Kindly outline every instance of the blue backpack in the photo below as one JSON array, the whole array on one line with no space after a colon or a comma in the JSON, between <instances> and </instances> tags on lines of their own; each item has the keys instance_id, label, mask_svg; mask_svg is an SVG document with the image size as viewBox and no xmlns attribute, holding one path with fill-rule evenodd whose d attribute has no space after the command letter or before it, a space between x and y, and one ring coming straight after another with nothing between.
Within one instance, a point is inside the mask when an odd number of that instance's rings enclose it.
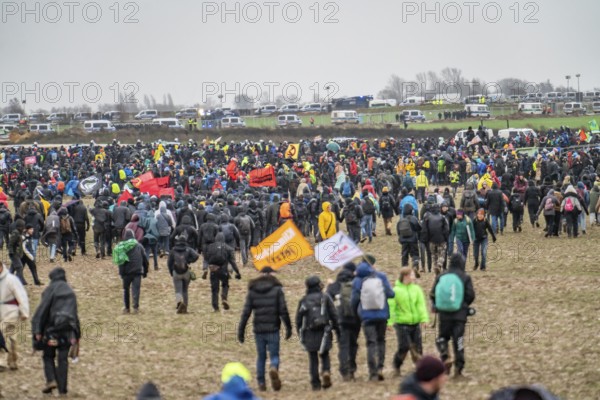
<instances>
[{"instance_id":1,"label":"blue backpack","mask_svg":"<svg viewBox=\"0 0 600 400\"><path fill-rule=\"evenodd\" d=\"M459 311L462 307L464 299L464 283L456 273L446 273L441 275L435 289L435 306L438 311L447 312L454 312Z\"/></svg>"}]
</instances>

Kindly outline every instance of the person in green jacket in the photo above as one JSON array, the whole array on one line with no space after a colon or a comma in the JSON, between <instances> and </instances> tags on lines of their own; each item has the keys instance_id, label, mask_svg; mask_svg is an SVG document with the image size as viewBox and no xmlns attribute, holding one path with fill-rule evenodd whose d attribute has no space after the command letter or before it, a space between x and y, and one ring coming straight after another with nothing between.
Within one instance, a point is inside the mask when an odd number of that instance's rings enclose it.
<instances>
[{"instance_id":1,"label":"person in green jacket","mask_svg":"<svg viewBox=\"0 0 600 400\"><path fill-rule=\"evenodd\" d=\"M388 300L390 312L390 317L388 321L388 326L393 326L396 332L398 347L394 357L393 364L396 377L400 376L400 369L405 358L409 351L415 365L422 355L422 337L420 324L425 324L429 322L429 316L427 310L425 298L422 288L414 282L416 279L414 270L409 267L404 267L400 269L400 276L398 281L396 281L394 289L395 297Z\"/></svg>"},{"instance_id":2,"label":"person in green jacket","mask_svg":"<svg viewBox=\"0 0 600 400\"><path fill-rule=\"evenodd\" d=\"M449 239L449 244L448 254L451 255L453 251L453 244L456 238L457 249L464 257L466 261L468 258L468 254L469 246L475 239L474 227L472 221L469 217L464 215L464 211L460 208L456 213L456 217L452 226Z\"/></svg>"}]
</instances>

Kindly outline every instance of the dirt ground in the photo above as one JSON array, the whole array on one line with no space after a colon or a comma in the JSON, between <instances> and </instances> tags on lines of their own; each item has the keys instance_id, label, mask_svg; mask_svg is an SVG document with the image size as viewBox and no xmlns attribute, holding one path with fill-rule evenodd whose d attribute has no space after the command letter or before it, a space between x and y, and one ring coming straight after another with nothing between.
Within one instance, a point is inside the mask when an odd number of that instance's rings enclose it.
<instances>
[{"instance_id":1,"label":"dirt ground","mask_svg":"<svg viewBox=\"0 0 600 400\"><path fill-rule=\"evenodd\" d=\"M506 232L489 250L488 272L471 272L477 296L474 306L478 312L467 324L465 380L449 382L440 396L444 399L485 399L493 389L516 383L542 383L564 399L600 399L600 346L597 341L600 275L598 271L597 256L600 228L588 228L588 234L577 239L544 239L542 229L526 225L522 233ZM70 365L69 387L71 398L102 399L132 399L140 386L150 379L157 384L165 399L199 398L220 388L220 371L226 362L243 361L255 375L255 350L251 337L242 346L236 342L236 329L249 280L257 275L251 267L242 269L243 281L231 280L230 303L232 307L228 312L212 313L209 283L200 279L190 285L190 315L176 315L173 286L166 267L166 259L159 260L160 271L151 271L142 284L140 315L122 315L122 291L117 269L111 262L78 255L73 262L64 264L70 282L77 293L83 333L79 363ZM283 382L283 391L260 393L264 399L297 399L308 394L315 399L388 399L397 392L401 380L392 377L392 358L397 344L392 330L387 332L386 379L383 383L367 383L364 337L360 337L358 380L353 383L343 384L338 373L337 350L332 353L333 388L320 393L310 393L307 356L295 336L288 342L282 342L280 371ZM41 354L31 354L30 324L26 321L18 333L21 347L18 371L0 373L0 385L6 399L45 399L40 390L44 383ZM284 283L289 309L293 320L299 298L304 294L304 278L317 273L323 280L334 279L335 274L318 265L312 258L281 269L279 279ZM395 281L400 265L400 248L396 238L383 236L380 222L373 243L362 245L363 250L377 256L377 266ZM47 273L59 263L49 264L46 250L41 250L39 267L43 282L48 282ZM424 353L436 354L434 345L435 331L430 329L423 333ZM29 285L27 289L33 314L43 288ZM424 274L419 282L428 293L431 287L433 274ZM403 374L411 373L413 366L408 360L403 367ZM467 264L467 270L472 270L472 257ZM91 254L91 233L87 235ZM27 270L25 279L32 280Z\"/></svg>"}]
</instances>

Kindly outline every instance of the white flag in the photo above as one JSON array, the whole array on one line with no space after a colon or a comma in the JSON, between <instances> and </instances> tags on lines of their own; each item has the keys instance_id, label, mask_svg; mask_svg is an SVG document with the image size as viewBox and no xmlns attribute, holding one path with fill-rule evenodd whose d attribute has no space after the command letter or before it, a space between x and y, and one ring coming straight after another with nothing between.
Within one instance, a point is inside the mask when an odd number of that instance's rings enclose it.
<instances>
[{"instance_id":1,"label":"white flag","mask_svg":"<svg viewBox=\"0 0 600 400\"><path fill-rule=\"evenodd\" d=\"M315 246L315 258L321 265L333 271L356 258L362 256L363 254L362 250L356 245L352 239L342 232L339 232L330 238L320 243Z\"/></svg>"}]
</instances>

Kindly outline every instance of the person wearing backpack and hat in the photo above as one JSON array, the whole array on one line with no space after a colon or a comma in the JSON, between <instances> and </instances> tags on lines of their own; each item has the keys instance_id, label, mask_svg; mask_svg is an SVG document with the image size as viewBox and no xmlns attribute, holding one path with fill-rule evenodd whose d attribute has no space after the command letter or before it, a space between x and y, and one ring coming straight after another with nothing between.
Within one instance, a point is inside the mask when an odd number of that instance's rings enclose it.
<instances>
[{"instance_id":1,"label":"person wearing backpack and hat","mask_svg":"<svg viewBox=\"0 0 600 400\"><path fill-rule=\"evenodd\" d=\"M188 305L188 289L191 278L191 274L189 265L197 261L200 256L193 248L189 247L187 233L183 233L175 237L174 246L171 250L167 262L169 273L172 277L175 290L176 306L178 315L187 313Z\"/></svg>"},{"instance_id":2,"label":"person wearing backpack and hat","mask_svg":"<svg viewBox=\"0 0 600 400\"><path fill-rule=\"evenodd\" d=\"M314 391L331 387L330 360L329 353L333 343L332 330L339 339L338 317L331 297L327 294L322 292L323 284L318 276L311 276L305 280L306 294L299 302L296 317L296 328L302 344L309 355L309 371L311 379L311 386ZM319 375L319 358L321 363L321 379Z\"/></svg>"},{"instance_id":3,"label":"person wearing backpack and hat","mask_svg":"<svg viewBox=\"0 0 600 400\"><path fill-rule=\"evenodd\" d=\"M356 362L356 358L358 347L358 337L360 333L361 326L361 322L351 304L352 288L352 284L356 267L355 263L349 262L343 266L342 270L337 274L336 281L327 286L326 293L333 299L337 309L338 323L340 332L338 340L338 348L339 370L344 382L354 381L357 368Z\"/></svg>"},{"instance_id":4,"label":"person wearing backpack and hat","mask_svg":"<svg viewBox=\"0 0 600 400\"><path fill-rule=\"evenodd\" d=\"M588 211L583 201L581 201L575 189L572 185L569 185L565 191L564 197L561 202L560 211L564 215L566 222L566 227L568 238L572 237L577 238L578 236L578 217L580 213L585 211L587 215Z\"/></svg>"},{"instance_id":5,"label":"person wearing backpack and hat","mask_svg":"<svg viewBox=\"0 0 600 400\"><path fill-rule=\"evenodd\" d=\"M400 395L392 398L392 400L439 400L439 393L447 381L447 376L445 372L444 364L436 357L428 355L421 358L417 363L416 371L405 378L400 385Z\"/></svg>"},{"instance_id":6,"label":"person wearing backpack and hat","mask_svg":"<svg viewBox=\"0 0 600 400\"><path fill-rule=\"evenodd\" d=\"M392 229L392 219L394 216L397 208L396 204L392 195L389 191L389 187L385 186L382 190L382 194L379 200L380 212L382 217L384 221L385 230L387 237L392 235L391 227Z\"/></svg>"},{"instance_id":7,"label":"person wearing backpack and hat","mask_svg":"<svg viewBox=\"0 0 600 400\"><path fill-rule=\"evenodd\" d=\"M62 253L64 262L71 261L73 260L73 254L75 251L75 245L77 242L77 232L73 218L69 215L66 208L61 208L58 213L60 218L60 226L61 248Z\"/></svg>"},{"instance_id":8,"label":"person wearing backpack and hat","mask_svg":"<svg viewBox=\"0 0 600 400\"><path fill-rule=\"evenodd\" d=\"M410 352L413 362L416 363L422 355L422 339L421 324L425 324L429 322L429 317L424 293L420 286L415 283L416 277L413 269L404 266L400 271L400 275L393 289L395 294L394 298L388 300L390 312L390 317L388 321L388 326L393 326L396 333L398 349L394 356L393 364L395 375L399 378L401 367L407 354Z\"/></svg>"},{"instance_id":9,"label":"person wearing backpack and hat","mask_svg":"<svg viewBox=\"0 0 600 400\"><path fill-rule=\"evenodd\" d=\"M554 189L549 189L546 195L542 200L540 204L539 208L536 214L536 219L542 211L546 222L545 232L547 233L544 236L545 238L553 236L554 228L555 208L560 206L559 200L556 198Z\"/></svg>"},{"instance_id":10,"label":"person wearing backpack and hat","mask_svg":"<svg viewBox=\"0 0 600 400\"><path fill-rule=\"evenodd\" d=\"M351 305L353 310L356 310L361 320L364 335L366 339L369 376L369 381L384 381L383 371L385 359L385 337L388 319L390 315L387 299L393 298L395 294L385 274L376 270L374 266L376 261L373 255L367 254L357 268L352 290Z\"/></svg>"},{"instance_id":11,"label":"person wearing backpack and hat","mask_svg":"<svg viewBox=\"0 0 600 400\"><path fill-rule=\"evenodd\" d=\"M219 232L216 237L215 242L208 246L206 253L206 259L209 264L212 306L214 312L220 311L218 302L220 285L221 287L221 299L224 310L229 310L228 297L230 275L229 274L228 265L230 265L235 273L235 279L240 280L241 276L235 260L235 250L225 243L225 239L223 233ZM205 279L207 275L203 274L202 278Z\"/></svg>"},{"instance_id":12,"label":"person wearing backpack and hat","mask_svg":"<svg viewBox=\"0 0 600 400\"><path fill-rule=\"evenodd\" d=\"M439 313L439 328L436 346L445 365L447 374L451 373L452 363L449 354L448 342L452 339L454 354L455 376L461 376L465 365L464 346L464 339L465 327L469 313L469 308L475 299L475 292L471 278L465 271L465 257L459 253L453 253L450 258L448 270L437 276L431 290L430 295L432 306L432 313Z\"/></svg>"},{"instance_id":13,"label":"person wearing backpack and hat","mask_svg":"<svg viewBox=\"0 0 600 400\"><path fill-rule=\"evenodd\" d=\"M417 276L419 276L418 270L419 260L419 235L418 235L422 228L418 220L413 213L413 209L412 204L408 203L404 205L403 211L396 228L399 242L402 247L402 266L408 266L409 256L412 258L412 266Z\"/></svg>"},{"instance_id":14,"label":"person wearing backpack and hat","mask_svg":"<svg viewBox=\"0 0 600 400\"><path fill-rule=\"evenodd\" d=\"M347 197L345 200L345 206L343 210L341 215L340 222L346 222L346 228L348 232L349 236L355 243L359 243L361 240L361 231L360 222L363 216L362 207L356 202L358 201Z\"/></svg>"},{"instance_id":15,"label":"person wearing backpack and hat","mask_svg":"<svg viewBox=\"0 0 600 400\"><path fill-rule=\"evenodd\" d=\"M118 252L127 248L126 255L127 261L118 265L119 271L119 276L121 277L123 285L124 303L123 314L130 314L130 294L133 294L133 313L136 314L139 312L139 302L141 287L141 283L142 277L146 278L148 271L149 262L144 249L142 245L138 243L135 237L135 233L131 230L124 231L124 241L119 243L114 249L113 256L118 256Z\"/></svg>"}]
</instances>

